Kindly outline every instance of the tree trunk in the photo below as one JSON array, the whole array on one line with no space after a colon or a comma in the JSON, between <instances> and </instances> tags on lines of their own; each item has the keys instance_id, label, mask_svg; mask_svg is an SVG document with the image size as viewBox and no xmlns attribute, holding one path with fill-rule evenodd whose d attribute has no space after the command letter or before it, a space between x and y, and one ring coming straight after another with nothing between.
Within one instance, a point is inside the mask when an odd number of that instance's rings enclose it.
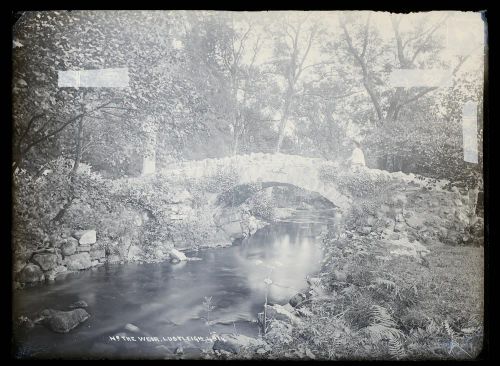
<instances>
[{"instance_id":1,"label":"tree trunk","mask_svg":"<svg viewBox=\"0 0 500 366\"><path fill-rule=\"evenodd\" d=\"M232 153L233 157L235 155L237 155L239 147L239 133L240 132L236 131L236 127L235 130L235 132L233 134L233 140Z\"/></svg>"},{"instance_id":2,"label":"tree trunk","mask_svg":"<svg viewBox=\"0 0 500 366\"><path fill-rule=\"evenodd\" d=\"M232 156L237 155L239 147L240 137L242 133L243 127L241 122L238 117L237 107L236 103L234 106L233 117L233 131L232 152Z\"/></svg>"},{"instance_id":3,"label":"tree trunk","mask_svg":"<svg viewBox=\"0 0 500 366\"><path fill-rule=\"evenodd\" d=\"M288 120L289 110L291 101L291 97L292 95L291 91L288 91L286 97L283 113L283 115L280 122L278 134L278 139L276 147L275 152L279 154L281 147L284 137L286 127Z\"/></svg>"},{"instance_id":4,"label":"tree trunk","mask_svg":"<svg viewBox=\"0 0 500 366\"><path fill-rule=\"evenodd\" d=\"M75 157L75 161L72 169L70 173L69 193L67 201L52 220L54 222L59 222L62 218L71 205L75 197L75 186L76 174L81 160L82 152L83 126L83 115L79 120L75 140L76 140Z\"/></svg>"}]
</instances>

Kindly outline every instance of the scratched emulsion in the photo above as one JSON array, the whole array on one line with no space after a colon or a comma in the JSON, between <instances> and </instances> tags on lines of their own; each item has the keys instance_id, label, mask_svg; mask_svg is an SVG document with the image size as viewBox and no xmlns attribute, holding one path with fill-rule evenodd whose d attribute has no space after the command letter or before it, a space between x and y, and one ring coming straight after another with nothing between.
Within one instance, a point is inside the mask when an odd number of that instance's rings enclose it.
<instances>
[{"instance_id":1,"label":"scratched emulsion","mask_svg":"<svg viewBox=\"0 0 500 366\"><path fill-rule=\"evenodd\" d=\"M469 101L463 105L463 145L464 161L477 164L478 162L478 154L477 121L477 102Z\"/></svg>"},{"instance_id":2,"label":"scratched emulsion","mask_svg":"<svg viewBox=\"0 0 500 366\"><path fill-rule=\"evenodd\" d=\"M389 80L392 87L404 87L408 88L413 87L448 87L452 86L452 71L448 69L396 69L391 72Z\"/></svg>"},{"instance_id":3,"label":"scratched emulsion","mask_svg":"<svg viewBox=\"0 0 500 366\"><path fill-rule=\"evenodd\" d=\"M72 87L76 88L83 87L117 87L121 88L129 86L129 79L128 68L113 68L89 70L78 70L58 71L58 87Z\"/></svg>"}]
</instances>

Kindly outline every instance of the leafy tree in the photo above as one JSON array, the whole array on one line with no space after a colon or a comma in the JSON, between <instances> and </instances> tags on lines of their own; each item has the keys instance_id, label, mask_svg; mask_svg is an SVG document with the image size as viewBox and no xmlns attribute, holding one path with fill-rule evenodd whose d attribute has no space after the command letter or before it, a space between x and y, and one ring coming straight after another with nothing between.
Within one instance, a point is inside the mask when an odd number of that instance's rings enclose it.
<instances>
[{"instance_id":1,"label":"leafy tree","mask_svg":"<svg viewBox=\"0 0 500 366\"><path fill-rule=\"evenodd\" d=\"M454 55L445 52L443 41L443 28L450 14L446 13L439 18L420 15L411 16L387 15L384 25L374 25L368 13L364 18L348 13L340 16L339 20L343 35L341 43L331 43L330 52L341 46L340 60L354 64L361 73L358 81L366 93L372 113L359 121L372 130L367 135L368 147L371 153L378 158L377 165L384 169L420 172L431 176L461 179L456 173L463 167L460 149L461 131L457 118L453 124L448 115L435 112L439 107L455 103L455 118L460 108L458 103L463 103L464 99L459 90L469 90L473 95L468 94L473 100L482 101L482 96L477 92L481 87L481 72L475 73L474 86L463 84L463 67L469 60L468 69L473 61L469 61L476 54ZM437 87L391 87L389 80L391 72L396 69L415 69L450 68L453 78L453 88L444 90ZM389 24L393 32L383 35L381 30L386 30ZM447 144L445 136L453 137L453 144ZM356 79L358 75L351 73L351 78Z\"/></svg>"},{"instance_id":2,"label":"leafy tree","mask_svg":"<svg viewBox=\"0 0 500 366\"><path fill-rule=\"evenodd\" d=\"M185 36L185 49L186 55L190 61L189 68L191 78L201 98L207 116L216 125L216 129L223 134L229 133L231 137L231 154L237 154L240 147L240 142L251 119L251 105L259 91L255 87L259 74L255 64L262 46L262 42L258 27L254 18L241 14L226 13L218 14L196 12L188 14L187 19L189 28Z\"/></svg>"},{"instance_id":3,"label":"leafy tree","mask_svg":"<svg viewBox=\"0 0 500 366\"><path fill-rule=\"evenodd\" d=\"M283 85L283 97L278 130L278 138L275 151L279 152L281 148L290 116L292 114L293 104L300 99L300 95L299 90L303 85L305 70L314 66L307 62L313 47L317 41L317 36L319 28L318 24L313 22L308 22L308 16L293 16L283 15L282 20L276 27L274 31L274 57L272 63L275 74L278 75L281 80L280 84Z\"/></svg>"}]
</instances>

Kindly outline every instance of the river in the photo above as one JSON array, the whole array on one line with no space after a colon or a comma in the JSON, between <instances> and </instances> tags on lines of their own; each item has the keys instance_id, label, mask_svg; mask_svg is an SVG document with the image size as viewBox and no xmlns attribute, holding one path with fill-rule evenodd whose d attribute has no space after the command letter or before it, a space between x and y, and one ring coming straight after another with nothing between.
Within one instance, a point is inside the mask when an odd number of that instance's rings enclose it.
<instances>
[{"instance_id":1,"label":"river","mask_svg":"<svg viewBox=\"0 0 500 366\"><path fill-rule=\"evenodd\" d=\"M240 244L225 248L205 249L185 254L202 259L175 264L164 263L147 263L109 264L91 270L68 274L50 283L27 288L14 294L13 302L14 316L26 315L30 316L45 308L67 310L69 305L79 300L87 301L90 318L67 334L57 334L39 324L30 330L14 330L18 344L17 357L28 358L159 358L172 353L178 346L182 346L186 357L197 357L202 349L212 347L208 342L169 341L167 337L182 336L208 337L210 330L218 334L235 332L255 337L259 331L256 321L257 313L262 311L265 297L265 278L269 277L274 282L269 288L268 302L285 304L293 295L307 287L306 278L319 270L322 257L320 235L331 214L331 210L316 211L297 211L293 218L267 226ZM161 342L114 341L110 338L118 334L122 336L146 336L157 337ZM209 297L213 308L208 315L212 322L208 325L203 318L207 317L206 304ZM138 330L131 327L126 324L137 326Z\"/></svg>"}]
</instances>

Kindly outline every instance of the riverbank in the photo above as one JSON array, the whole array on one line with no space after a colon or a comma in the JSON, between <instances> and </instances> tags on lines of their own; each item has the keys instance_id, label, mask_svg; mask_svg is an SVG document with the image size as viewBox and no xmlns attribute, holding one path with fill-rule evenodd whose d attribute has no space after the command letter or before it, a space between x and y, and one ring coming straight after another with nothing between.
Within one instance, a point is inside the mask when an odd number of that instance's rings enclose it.
<instances>
[{"instance_id":1,"label":"riverbank","mask_svg":"<svg viewBox=\"0 0 500 366\"><path fill-rule=\"evenodd\" d=\"M161 198L162 204L149 202L147 196L139 196L142 200L147 201L119 212L121 222L112 223L109 219L95 227L73 230L67 227L59 228L57 234L52 235L42 246L24 246L16 249L14 259L14 289L18 290L27 285L49 282L62 278L69 273L90 269L107 264L120 264L136 262L143 263L154 263L168 261L175 263L180 261L177 255L172 255L173 251L188 251L195 252L200 249L228 247L250 237L261 228L274 223L287 220L297 212L325 206L320 196L295 189L281 187L261 189L253 186L249 191L227 194L218 200L216 195L207 193L203 200L197 196L197 188L191 187L192 193L184 189L172 192L172 188ZM72 222L79 219L73 217L82 209L79 203L73 205L67 213ZM123 187L119 187L113 194L117 196L123 195ZM140 182L141 185L149 187L148 182ZM307 199L307 204L300 199ZM239 202L234 204L235 197Z\"/></svg>"},{"instance_id":2,"label":"riverbank","mask_svg":"<svg viewBox=\"0 0 500 366\"><path fill-rule=\"evenodd\" d=\"M261 337L247 333L243 339L231 317L220 316L218 333L232 340L228 343L215 343L208 349L207 357L240 358L258 354L265 358L316 358L323 359L380 358L415 359L425 354L435 358L460 357L476 354L482 331L481 313L473 306L481 301L480 291L476 289L464 309L466 314L475 314L473 318L448 319L450 314L457 315L461 287L472 288L471 279L482 279L479 259L473 272L456 283L444 274L453 272L448 261L432 263L433 249L455 259L459 269L466 268L464 252L448 253L449 248L477 248L482 243L483 219L474 214L469 197L419 177L373 170L345 171L333 166L321 172L322 179L338 182L339 191L350 200L350 207L340 210L318 194L299 192L293 194L295 201L291 208L287 188L265 187L261 184L237 186L225 174L208 181L166 183L160 176L116 185L109 197L117 199L117 210L105 215L88 214L89 205L79 202L69 209L67 215L68 224L44 241L42 247L17 252L16 275L34 284L48 280L63 293L71 283L90 287L89 299L96 299L93 288L96 280L87 276L111 276L99 285L100 296L108 296L107 281L122 281L120 272L137 271L140 275L123 282L115 296L137 312L137 306L148 308L143 297L135 298L151 281L151 269L159 281L150 289L153 293L166 282L185 281L154 301L157 310L168 306L180 311L168 315L168 319L183 319L198 330L205 301L215 296L209 282L220 291L218 298L231 303L225 284L228 274L235 280L235 297L255 292L257 301L244 310L247 318L237 319L240 327L245 324L261 330ZM272 277L260 259L248 264L252 254L245 251L246 244L269 227L276 227L294 213L310 211L317 204L321 208L317 214L294 222L298 229L303 230L322 221L325 215L331 215L320 230L310 230L299 247L290 247L294 229L285 227L275 249L288 263L280 278L277 262ZM156 325L151 312L134 321L135 313L118 306L123 314L109 324L105 335L128 334L120 324L131 324L153 336ZM57 308L47 307L45 322L54 316L67 316L90 325L106 320L102 305L89 301L89 317L67 312L66 305L83 298L73 298ZM306 283L298 265L299 261L310 262L310 244L322 239L325 256L322 265ZM196 260L203 248L216 248L204 254L207 261L237 250L244 251L230 260L236 263L231 267L224 261L210 264ZM277 291L289 287L284 281L292 278L298 283L291 292L266 303L264 290ZM177 304L190 297L181 294L190 288L197 289L192 295L192 314L186 319L186 308L177 309ZM452 288L457 291L451 308L443 307L438 296ZM186 267L203 269L196 280L188 273L180 280L174 273L182 273ZM447 354L442 354L443 342L455 342ZM81 332L83 328L68 322L68 332ZM257 316L260 327L250 321L264 308L266 313ZM207 292L203 302L197 280ZM434 342L427 348L421 344L425 339ZM117 306L117 298L109 300L109 306ZM235 243L244 245L218 250ZM81 271L77 276L71 276L70 270ZM471 254L479 258L481 254L472 249ZM240 268L254 275L240 274ZM43 309L31 309L34 315Z\"/></svg>"},{"instance_id":3,"label":"riverbank","mask_svg":"<svg viewBox=\"0 0 500 366\"><path fill-rule=\"evenodd\" d=\"M268 275L268 265L277 265L271 277L275 284L287 286L271 288L268 304L286 302L299 289L307 288L306 275L316 273L320 267L321 253L319 244L312 239L321 229L319 223L315 229L296 223L276 223L260 230L243 243L226 248L204 249L186 255L200 257L202 260L184 261L177 264L163 263L138 264L130 263L124 265L112 264L74 274L68 274L65 279L43 286L30 287L15 294L16 306L16 317L22 315L34 321L43 310L48 309L47 315L55 314L52 310L68 312L71 304L81 300L88 305L85 309L90 317L66 334L58 334L43 324L36 324L32 329L18 330L19 343L33 350L26 357L41 357L48 354L68 354L81 351L82 356L94 358L102 357L109 358L134 356L140 352L147 358L182 357L194 357L194 353L198 347L214 355L213 344L206 342L186 342L180 339L158 343L119 341L113 341L108 337L144 337L207 336L213 331L220 335L236 333L251 338L258 338L257 314L262 311L265 300L265 279ZM178 347L182 347L183 355L174 353ZM287 269L295 266L295 270L291 275ZM74 339L79 339L77 350ZM211 309L207 315L208 300ZM57 342L47 342L56 338Z\"/></svg>"},{"instance_id":4,"label":"riverbank","mask_svg":"<svg viewBox=\"0 0 500 366\"><path fill-rule=\"evenodd\" d=\"M356 236L350 241L357 244L341 243L325 238L325 247L331 249L330 254L325 257L325 265L317 277L310 280L310 286L307 292L293 297L288 304L282 304L268 309L268 333L261 338L267 345L268 352L258 351L253 346L236 353L221 353L217 356L226 359L259 358L264 359L326 359L330 360L375 359L385 360L394 359L416 360L429 359L473 359L482 351L484 294L483 287L484 250L482 246L452 246L438 242L432 242L427 245L429 252L422 263L409 257L397 257L381 260L377 258L386 250L385 242L364 236ZM332 253L342 254L330 263ZM359 246L364 247L365 254L359 254Z\"/></svg>"},{"instance_id":5,"label":"riverbank","mask_svg":"<svg viewBox=\"0 0 500 366\"><path fill-rule=\"evenodd\" d=\"M263 338L272 351L264 354L262 359L322 359L329 360L376 359L383 360L460 359L473 359L481 352L484 326L483 317L484 237L483 219L475 214L470 205L469 197L461 195L457 190L445 190L436 185L422 186L416 178L394 179L395 175L384 177L384 173L366 171L354 176L347 175L345 185L355 199L351 210L336 217L337 229L328 231L323 239L325 257L322 269L315 280L316 291L308 299L307 294L297 294L289 304L282 302L279 308L271 312L269 331ZM247 353L220 355L230 359L257 357L251 348ZM290 310L292 301L296 305Z\"/></svg>"},{"instance_id":6,"label":"riverbank","mask_svg":"<svg viewBox=\"0 0 500 366\"><path fill-rule=\"evenodd\" d=\"M233 220L217 222L217 229L213 225L215 233L210 240L205 240L194 247L181 245L184 241L182 235L175 239L179 244L171 243L151 251L145 251L137 245L130 244L125 255L113 254L106 248L98 242L96 231L92 229L75 231L70 235L63 238L58 247L40 249L27 254L28 262L19 262L14 264L14 290L21 290L27 285L34 285L54 281L63 277L67 274L99 267L106 264L149 263L169 262L175 264L192 258L186 257L182 252L190 252L195 253L199 250L210 248L224 248L240 242L254 234L258 230L272 223L261 219L247 213L237 214L235 218L233 213ZM183 228L187 236L198 228L190 228L184 225ZM90 240L81 237L85 235L90 236Z\"/></svg>"}]
</instances>

